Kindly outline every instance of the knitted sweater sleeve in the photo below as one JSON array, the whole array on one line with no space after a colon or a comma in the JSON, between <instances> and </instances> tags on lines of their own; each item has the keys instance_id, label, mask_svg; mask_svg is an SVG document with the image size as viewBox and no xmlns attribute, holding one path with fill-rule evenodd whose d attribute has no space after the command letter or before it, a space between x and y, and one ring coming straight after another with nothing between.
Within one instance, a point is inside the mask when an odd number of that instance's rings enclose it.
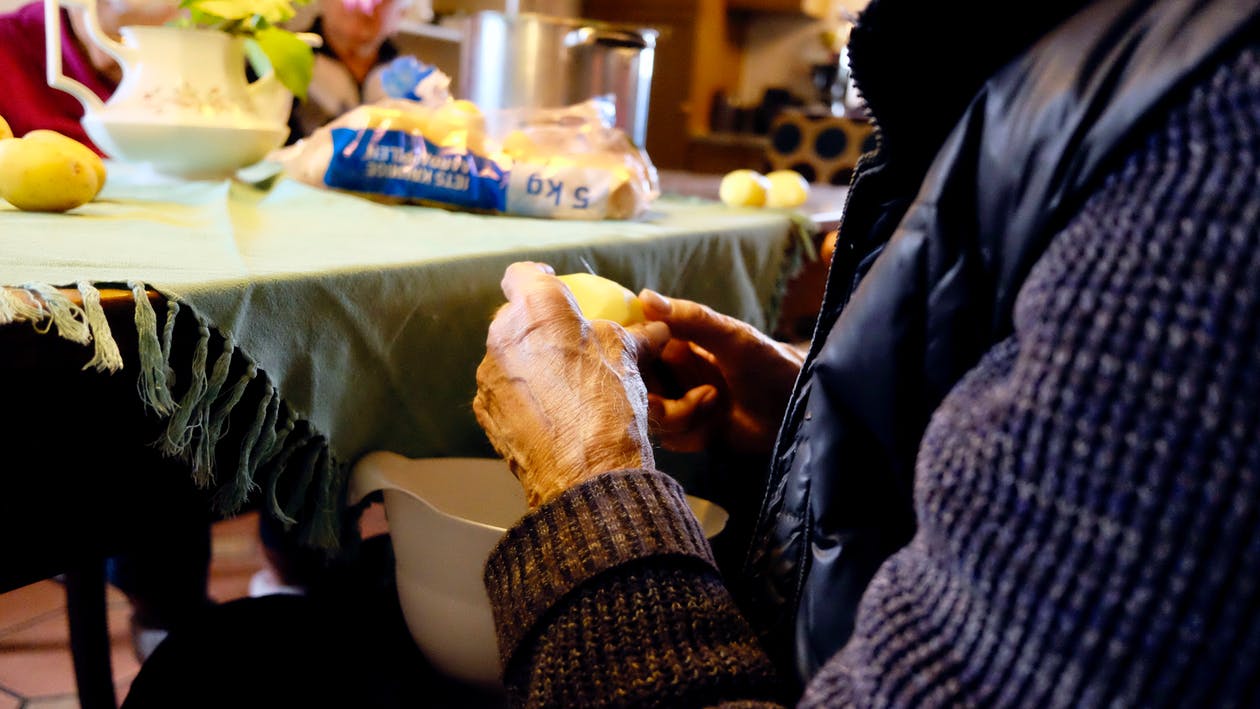
<instances>
[{"instance_id":1,"label":"knitted sweater sleeve","mask_svg":"<svg viewBox=\"0 0 1260 709\"><path fill-rule=\"evenodd\" d=\"M706 540L678 484L666 475L649 471L625 471L598 476L534 510L511 529L489 557L485 577L497 624L505 682L513 705L539 707L610 705L683 707L721 705L772 706L779 689L769 662L723 585Z\"/></svg>"}]
</instances>

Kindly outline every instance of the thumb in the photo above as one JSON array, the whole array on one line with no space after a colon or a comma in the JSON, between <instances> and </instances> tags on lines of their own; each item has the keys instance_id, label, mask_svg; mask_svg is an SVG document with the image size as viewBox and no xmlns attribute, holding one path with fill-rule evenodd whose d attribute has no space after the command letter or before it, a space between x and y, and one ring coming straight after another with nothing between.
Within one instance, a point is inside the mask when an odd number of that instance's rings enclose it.
<instances>
[{"instance_id":1,"label":"thumb","mask_svg":"<svg viewBox=\"0 0 1260 709\"><path fill-rule=\"evenodd\" d=\"M629 338L632 358L641 366L659 358L666 345L670 342L670 331L667 325L658 321L652 321L645 323L635 324L625 328Z\"/></svg>"}]
</instances>

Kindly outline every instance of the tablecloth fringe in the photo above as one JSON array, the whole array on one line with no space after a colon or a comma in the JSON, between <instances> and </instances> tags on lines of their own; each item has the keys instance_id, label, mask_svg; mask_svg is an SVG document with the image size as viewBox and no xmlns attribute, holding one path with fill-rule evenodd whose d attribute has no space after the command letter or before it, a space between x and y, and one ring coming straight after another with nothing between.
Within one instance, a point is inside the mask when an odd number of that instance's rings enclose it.
<instances>
[{"instance_id":1,"label":"tablecloth fringe","mask_svg":"<svg viewBox=\"0 0 1260 709\"><path fill-rule=\"evenodd\" d=\"M83 369L92 368L99 372L115 372L123 367L123 359L112 334L110 326L100 302L100 292L89 283L77 284L83 304L86 323L89 329L89 334L95 345L93 357L84 365Z\"/></svg>"},{"instance_id":2,"label":"tablecloth fringe","mask_svg":"<svg viewBox=\"0 0 1260 709\"><path fill-rule=\"evenodd\" d=\"M814 234L818 233L815 223L806 215L795 213L791 216L791 234L785 256L777 275L773 291L768 299L765 315L767 327L772 328L778 322L784 298L791 280L801 273L806 261L815 262L820 258L813 242Z\"/></svg>"},{"instance_id":3,"label":"tablecloth fringe","mask_svg":"<svg viewBox=\"0 0 1260 709\"><path fill-rule=\"evenodd\" d=\"M156 328L156 316L143 283L129 282L135 304L134 320L137 334L140 360L139 385L142 401L156 413L164 417L168 416L173 412L175 405L167 382L174 377L168 373L169 365L163 352Z\"/></svg>"},{"instance_id":4,"label":"tablecloth fringe","mask_svg":"<svg viewBox=\"0 0 1260 709\"><path fill-rule=\"evenodd\" d=\"M45 317L45 312L38 300L26 298L19 294L19 289L7 289L0 289L0 325L8 324L12 322L22 322L29 321L37 324Z\"/></svg>"},{"instance_id":5,"label":"tablecloth fringe","mask_svg":"<svg viewBox=\"0 0 1260 709\"><path fill-rule=\"evenodd\" d=\"M141 402L167 424L163 435L152 444L164 455L189 463L194 483L203 488L214 487L213 506L225 517L237 513L255 493L264 492L263 509L289 527L297 525L300 540L309 546L335 552L346 542L339 497L349 469L333 458L325 437L315 431L288 407L258 365L237 347L230 334L219 331L191 307L188 312L197 324L198 336L186 369L176 372L172 354L175 319L181 308L179 300L167 298L167 316L161 333L144 282L127 282L135 303L134 319L140 356L137 389ZM113 374L123 368L124 362L100 302L99 284L78 282L82 307L50 284L28 283L16 288L0 288L0 325L28 321L39 333L52 333L79 344L95 343L93 356L84 367ZM250 386L263 387L248 429L240 433L240 451L232 474L216 480L216 447L228 432L228 419ZM279 483L282 476L294 478L284 501ZM222 341L218 352L212 356L214 333ZM177 380L188 382L176 398ZM233 361L239 373L233 378Z\"/></svg>"}]
</instances>

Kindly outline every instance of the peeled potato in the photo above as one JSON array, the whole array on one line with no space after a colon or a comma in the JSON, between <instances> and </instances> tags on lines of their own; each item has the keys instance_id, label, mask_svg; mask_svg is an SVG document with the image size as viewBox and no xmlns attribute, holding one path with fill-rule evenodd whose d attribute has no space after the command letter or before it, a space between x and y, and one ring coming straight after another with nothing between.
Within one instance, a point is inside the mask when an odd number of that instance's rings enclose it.
<instances>
[{"instance_id":1,"label":"peeled potato","mask_svg":"<svg viewBox=\"0 0 1260 709\"><path fill-rule=\"evenodd\" d=\"M752 169L739 169L728 173L722 178L719 187L719 196L722 202L732 207L758 207L764 205L769 185L767 178Z\"/></svg>"},{"instance_id":2,"label":"peeled potato","mask_svg":"<svg viewBox=\"0 0 1260 709\"><path fill-rule=\"evenodd\" d=\"M593 274L579 272L558 276L572 293L583 316L588 320L601 319L610 320L624 326L640 323L646 320L641 303L635 294L616 282Z\"/></svg>"},{"instance_id":3,"label":"peeled potato","mask_svg":"<svg viewBox=\"0 0 1260 709\"><path fill-rule=\"evenodd\" d=\"M0 140L11 138L13 137L13 133L7 121L0 115Z\"/></svg>"},{"instance_id":4,"label":"peeled potato","mask_svg":"<svg viewBox=\"0 0 1260 709\"><path fill-rule=\"evenodd\" d=\"M803 205L809 197L810 187L808 181L798 172L788 169L771 171L766 176L769 185L766 195L765 206L775 208L791 208Z\"/></svg>"}]
</instances>

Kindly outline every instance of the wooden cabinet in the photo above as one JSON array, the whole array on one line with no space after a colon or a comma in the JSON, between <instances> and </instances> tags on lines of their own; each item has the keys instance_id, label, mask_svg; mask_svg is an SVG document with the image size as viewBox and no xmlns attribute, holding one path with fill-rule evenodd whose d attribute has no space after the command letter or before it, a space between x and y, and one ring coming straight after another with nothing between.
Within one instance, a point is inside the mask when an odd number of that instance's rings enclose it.
<instances>
[{"instance_id":1,"label":"wooden cabinet","mask_svg":"<svg viewBox=\"0 0 1260 709\"><path fill-rule=\"evenodd\" d=\"M765 13L790 13L805 17L812 6L821 4L810 0L640 0L634 3L623 0L584 0L581 14L586 18L651 27L659 30L651 92L646 148L657 167L705 172L722 172L739 167L759 168L765 137L743 134L711 134L710 119L715 95L734 95L739 85L746 40L746 27Z\"/></svg>"},{"instance_id":2,"label":"wooden cabinet","mask_svg":"<svg viewBox=\"0 0 1260 709\"><path fill-rule=\"evenodd\" d=\"M825 11L826 2L809 2L805 0L727 0L728 8L733 11L747 11L794 14L804 14L821 17Z\"/></svg>"},{"instance_id":3,"label":"wooden cabinet","mask_svg":"<svg viewBox=\"0 0 1260 709\"><path fill-rule=\"evenodd\" d=\"M650 99L646 148L652 159L659 167L689 169L690 135L707 133L712 96L719 90L729 91L738 83L740 67L740 38L728 14L726 0L642 0L631 3L620 0L585 0L582 12L584 17L659 29Z\"/></svg>"}]
</instances>

